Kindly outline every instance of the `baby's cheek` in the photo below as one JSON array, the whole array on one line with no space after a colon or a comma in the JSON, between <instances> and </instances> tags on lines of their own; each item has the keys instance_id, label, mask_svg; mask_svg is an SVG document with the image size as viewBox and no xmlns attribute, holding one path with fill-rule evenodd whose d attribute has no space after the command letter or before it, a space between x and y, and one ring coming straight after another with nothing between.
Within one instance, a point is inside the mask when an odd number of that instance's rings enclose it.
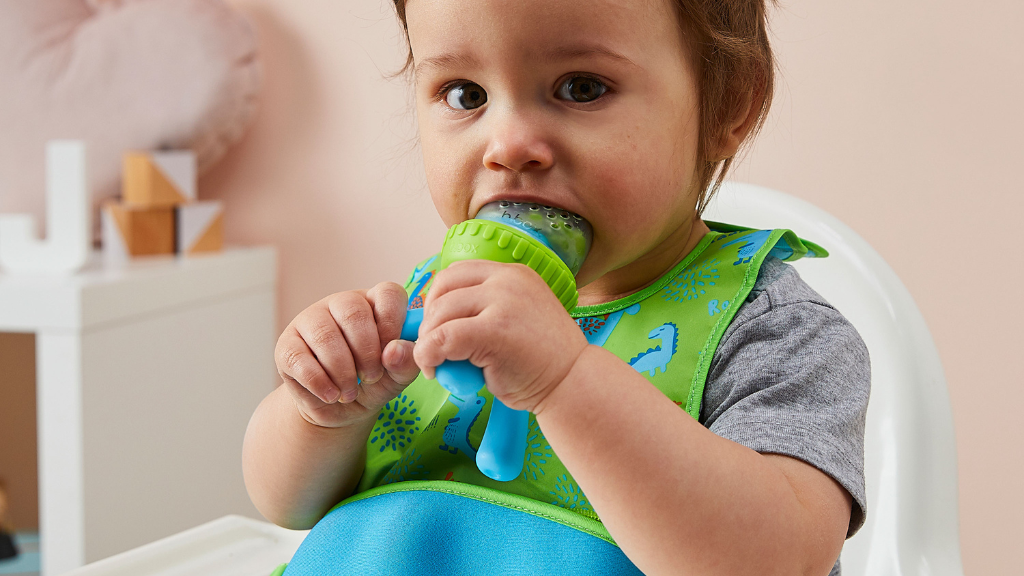
<instances>
[{"instance_id":1,"label":"baby's cheek","mask_svg":"<svg viewBox=\"0 0 1024 576\"><path fill-rule=\"evenodd\" d=\"M603 190L603 199L606 209L615 220L626 226L641 224L651 216L662 212L663 204L670 191L676 188L673 171L643 155L637 155L619 162L611 162L599 165L594 174L594 180Z\"/></svg>"},{"instance_id":2,"label":"baby's cheek","mask_svg":"<svg viewBox=\"0 0 1024 576\"><path fill-rule=\"evenodd\" d=\"M594 223L601 246L594 246L608 258L607 265L613 268L627 264L647 252L695 214L695 203L689 199L688 171L685 166L680 166L667 158L638 152L634 155L617 162L596 166L593 175L595 185L601 186L603 199L599 222Z\"/></svg>"},{"instance_id":3,"label":"baby's cheek","mask_svg":"<svg viewBox=\"0 0 1024 576\"><path fill-rule=\"evenodd\" d=\"M424 160L427 184L433 202L440 216L447 226L454 225L467 217L466 211L472 194L471 180L466 177L466 169L453 156L444 154L433 154L429 155L424 151Z\"/></svg>"}]
</instances>

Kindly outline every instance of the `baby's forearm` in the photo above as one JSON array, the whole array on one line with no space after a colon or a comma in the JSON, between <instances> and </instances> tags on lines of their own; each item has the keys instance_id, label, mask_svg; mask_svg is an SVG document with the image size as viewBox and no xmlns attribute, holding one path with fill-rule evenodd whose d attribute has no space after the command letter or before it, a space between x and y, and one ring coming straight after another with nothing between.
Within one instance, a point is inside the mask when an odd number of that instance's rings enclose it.
<instances>
[{"instance_id":1,"label":"baby's forearm","mask_svg":"<svg viewBox=\"0 0 1024 576\"><path fill-rule=\"evenodd\" d=\"M255 506L269 521L293 529L310 529L332 506L351 494L363 472L365 444L374 422L374 418L343 428L325 428L311 424L302 417L285 387L281 386L265 398L254 413L247 428L243 449L243 470L246 487Z\"/></svg>"},{"instance_id":2,"label":"baby's forearm","mask_svg":"<svg viewBox=\"0 0 1024 576\"><path fill-rule=\"evenodd\" d=\"M630 367L605 350L590 345L565 380L537 407L537 421L546 437L624 552L647 574L788 574L826 574L839 553L846 530L841 510L823 518L818 506L806 506L806 501L819 497L819 492L801 494L771 458L720 437L703 427ZM826 497L835 505L835 492L846 494L837 486L825 486Z\"/></svg>"}]
</instances>

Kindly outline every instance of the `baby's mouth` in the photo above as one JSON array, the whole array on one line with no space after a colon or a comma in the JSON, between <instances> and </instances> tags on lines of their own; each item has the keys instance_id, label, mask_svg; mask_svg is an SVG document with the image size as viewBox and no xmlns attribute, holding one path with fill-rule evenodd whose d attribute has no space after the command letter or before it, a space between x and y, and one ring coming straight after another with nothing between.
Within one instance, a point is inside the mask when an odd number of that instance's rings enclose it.
<instances>
[{"instance_id":1,"label":"baby's mouth","mask_svg":"<svg viewBox=\"0 0 1024 576\"><path fill-rule=\"evenodd\" d=\"M542 240L562 259L574 275L578 272L589 251L593 237L592 227L588 221L577 214L560 208L533 203L504 200L500 200L486 204L480 209L475 218L494 221L521 228Z\"/></svg>"}]
</instances>

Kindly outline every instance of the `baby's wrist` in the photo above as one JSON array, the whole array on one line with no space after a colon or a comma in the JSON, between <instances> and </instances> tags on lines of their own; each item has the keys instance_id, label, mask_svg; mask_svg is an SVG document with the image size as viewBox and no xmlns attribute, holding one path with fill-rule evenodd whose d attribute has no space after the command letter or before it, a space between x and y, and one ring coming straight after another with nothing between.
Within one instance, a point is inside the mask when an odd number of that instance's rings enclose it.
<instances>
[{"instance_id":1,"label":"baby's wrist","mask_svg":"<svg viewBox=\"0 0 1024 576\"><path fill-rule=\"evenodd\" d=\"M566 402L574 402L573 398L582 392L582 388L585 384L591 363L599 360L600 355L605 352L602 348L588 343L576 357L571 367L561 381L555 384L545 397L539 401L532 411L535 415L539 415L544 411Z\"/></svg>"}]
</instances>

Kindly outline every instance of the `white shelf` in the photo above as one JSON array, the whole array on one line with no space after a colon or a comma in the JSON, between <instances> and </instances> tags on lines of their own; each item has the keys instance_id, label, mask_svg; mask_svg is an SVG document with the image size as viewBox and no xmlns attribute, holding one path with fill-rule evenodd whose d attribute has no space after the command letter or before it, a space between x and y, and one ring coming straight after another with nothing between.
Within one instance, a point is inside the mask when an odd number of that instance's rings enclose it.
<instances>
[{"instance_id":1,"label":"white shelf","mask_svg":"<svg viewBox=\"0 0 1024 576\"><path fill-rule=\"evenodd\" d=\"M175 256L138 258L123 264L106 263L96 252L87 268L75 274L8 273L0 269L0 331L31 332L42 328L85 329L198 302L256 289L273 287L275 280L275 250L269 247L228 249L221 253L187 257Z\"/></svg>"},{"instance_id":2,"label":"white shelf","mask_svg":"<svg viewBox=\"0 0 1024 576\"><path fill-rule=\"evenodd\" d=\"M241 446L245 428L256 406L278 383L272 355L277 335L275 313L276 254L273 248L237 248L198 257L152 257L115 265L94 256L91 264L74 275L0 273L0 331L35 333L39 461L41 558L43 575L57 575L228 514L259 517L245 491L241 473Z\"/></svg>"}]
</instances>

